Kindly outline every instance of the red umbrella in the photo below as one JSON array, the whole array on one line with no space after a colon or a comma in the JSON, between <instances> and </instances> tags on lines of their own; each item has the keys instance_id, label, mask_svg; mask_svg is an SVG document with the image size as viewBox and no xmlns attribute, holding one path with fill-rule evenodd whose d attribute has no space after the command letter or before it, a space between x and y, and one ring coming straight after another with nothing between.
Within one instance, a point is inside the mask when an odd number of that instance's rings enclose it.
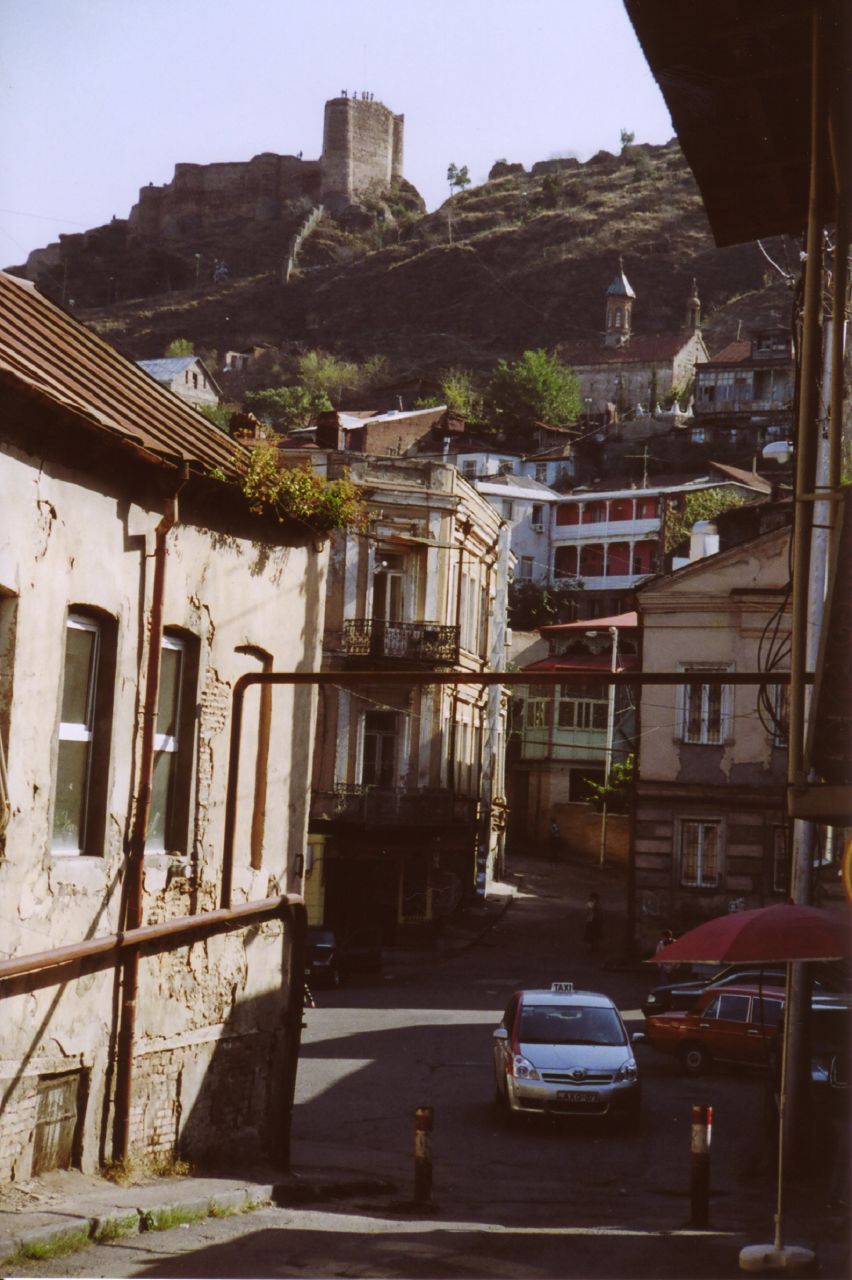
<instances>
[{"instance_id":1,"label":"red umbrella","mask_svg":"<svg viewBox=\"0 0 852 1280\"><path fill-rule=\"evenodd\" d=\"M807 906L784 903L715 917L689 931L653 956L650 963L672 964L684 962L721 963L735 962L770 963L840 959L852 956L852 933L849 910L833 911Z\"/></svg>"},{"instance_id":2,"label":"red umbrella","mask_svg":"<svg viewBox=\"0 0 852 1280\"><path fill-rule=\"evenodd\" d=\"M790 997L790 967L795 962L842 959L852 956L852 933L849 910L832 911L788 903L714 917L691 930L652 957L651 963L720 962L786 963L787 967L787 1004ZM779 1113L778 1181L774 1240L772 1244L747 1246L740 1253L740 1269L757 1271L799 1269L814 1262L810 1250L782 1244L784 1131L787 1090L787 1065L789 1045L789 1019L785 1019Z\"/></svg>"}]
</instances>

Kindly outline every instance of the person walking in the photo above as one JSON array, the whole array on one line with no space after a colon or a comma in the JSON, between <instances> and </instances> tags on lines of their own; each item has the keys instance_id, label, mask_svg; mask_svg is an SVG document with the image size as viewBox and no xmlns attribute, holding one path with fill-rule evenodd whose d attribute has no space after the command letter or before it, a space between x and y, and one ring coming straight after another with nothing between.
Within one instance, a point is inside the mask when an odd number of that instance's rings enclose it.
<instances>
[{"instance_id":1,"label":"person walking","mask_svg":"<svg viewBox=\"0 0 852 1280\"><path fill-rule=\"evenodd\" d=\"M585 912L585 918L583 936L587 949L591 952L597 952L603 933L603 913L599 895L595 892L591 892L586 903Z\"/></svg>"}]
</instances>

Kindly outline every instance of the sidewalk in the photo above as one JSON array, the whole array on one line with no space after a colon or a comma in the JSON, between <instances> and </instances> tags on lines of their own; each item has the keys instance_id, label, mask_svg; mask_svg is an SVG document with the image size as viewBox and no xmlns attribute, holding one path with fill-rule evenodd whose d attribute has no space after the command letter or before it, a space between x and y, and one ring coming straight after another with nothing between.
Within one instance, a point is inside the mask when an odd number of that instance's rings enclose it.
<instances>
[{"instance_id":1,"label":"sidewalk","mask_svg":"<svg viewBox=\"0 0 852 1280\"><path fill-rule=\"evenodd\" d=\"M386 1180L349 1169L303 1167L300 1171L283 1174L264 1169L247 1178L203 1176L141 1178L132 1185L120 1185L75 1171L59 1171L31 1181L0 1188L0 1270L8 1276L13 1260L37 1260L72 1252L92 1242L104 1242L151 1231L163 1230L209 1217L223 1217L246 1212L270 1204L287 1207L357 1196L389 1195L396 1188Z\"/></svg>"}]
</instances>

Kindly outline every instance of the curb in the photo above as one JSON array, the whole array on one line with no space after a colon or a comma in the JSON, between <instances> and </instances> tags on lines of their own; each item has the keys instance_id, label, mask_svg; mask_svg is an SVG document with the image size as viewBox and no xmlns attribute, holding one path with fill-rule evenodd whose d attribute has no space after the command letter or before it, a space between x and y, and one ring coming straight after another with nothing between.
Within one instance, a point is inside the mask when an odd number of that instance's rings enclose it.
<instances>
[{"instance_id":1,"label":"curb","mask_svg":"<svg viewBox=\"0 0 852 1280\"><path fill-rule=\"evenodd\" d=\"M185 1189L190 1194L167 1197L143 1207L109 1206L86 1216L57 1208L48 1211L58 1220L51 1223L10 1233L0 1240L0 1267L6 1275L12 1258L34 1261L76 1252L90 1245L172 1228L181 1224L246 1213L273 1204L283 1207L294 1207L314 1201L358 1195L386 1195L396 1191L395 1185L385 1179L360 1175L330 1175L304 1178L295 1173L280 1183L250 1184L201 1196L191 1196L191 1185Z\"/></svg>"}]
</instances>

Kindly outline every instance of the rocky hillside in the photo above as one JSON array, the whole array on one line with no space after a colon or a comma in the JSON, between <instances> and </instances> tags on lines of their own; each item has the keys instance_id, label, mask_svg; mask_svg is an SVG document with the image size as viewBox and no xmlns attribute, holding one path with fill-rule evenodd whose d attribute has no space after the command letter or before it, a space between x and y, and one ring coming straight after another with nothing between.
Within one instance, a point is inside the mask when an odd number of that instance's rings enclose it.
<instances>
[{"instance_id":1,"label":"rocky hillside","mask_svg":"<svg viewBox=\"0 0 852 1280\"><path fill-rule=\"evenodd\" d=\"M719 250L713 244L696 185L675 140L661 147L628 147L620 157L603 152L584 164L571 160L545 162L528 171L498 163L489 182L456 195L434 214L418 214L414 200L379 201L343 225L325 217L306 242L289 284L280 282L281 244L253 243L251 254L229 254L227 244L216 246L223 257L241 266L219 285L206 282L141 299L77 311L84 320L134 358L158 356L175 337L192 338L197 348L219 351L270 342L285 353L320 347L354 360L383 354L395 376L432 375L453 364L484 370L503 356L601 332L604 293L621 256L638 299L634 311L634 331L649 333L681 328L692 276L696 276L703 307L705 335L712 350L757 325L788 323L792 297L755 243ZM775 240L765 246L777 262L796 263L796 245ZM118 262L103 269L114 276L122 270Z\"/></svg>"}]
</instances>

